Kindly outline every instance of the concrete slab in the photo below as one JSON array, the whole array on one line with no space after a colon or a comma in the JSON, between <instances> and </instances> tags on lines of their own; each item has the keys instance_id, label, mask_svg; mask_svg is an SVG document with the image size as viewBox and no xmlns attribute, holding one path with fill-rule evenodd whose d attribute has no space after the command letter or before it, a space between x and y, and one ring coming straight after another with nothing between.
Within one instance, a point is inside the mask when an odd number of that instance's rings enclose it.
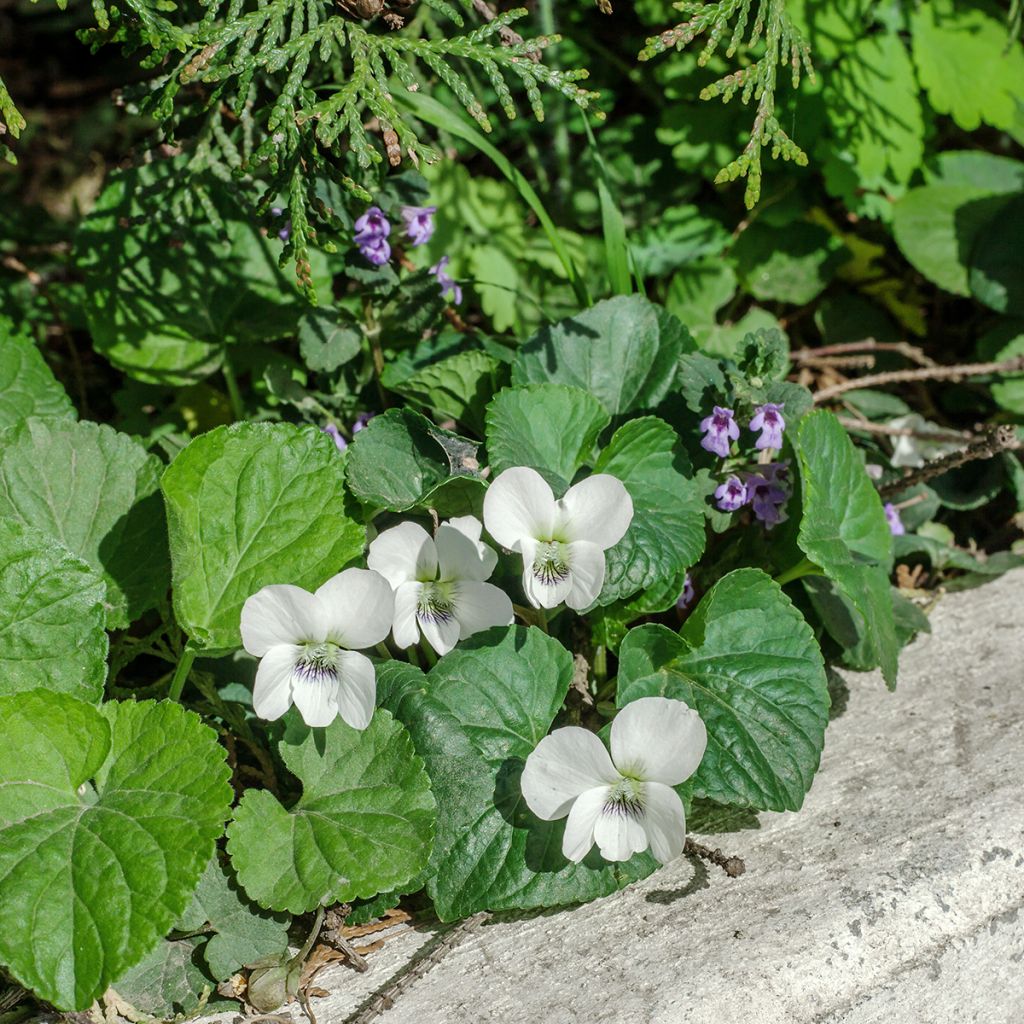
<instances>
[{"instance_id":1,"label":"concrete slab","mask_svg":"<svg viewBox=\"0 0 1024 1024\"><path fill-rule=\"evenodd\" d=\"M484 922L462 938L429 972L410 983L380 1017L381 1024L535 1024L882 1024L1017 1024L1024 1015L1024 569L984 588L944 598L933 613L933 636L921 638L903 655L899 690L889 695L877 674L842 673L821 770L800 814L760 814L757 829L697 839L744 857L747 871L734 879L696 859L681 859L631 889L583 907L535 916ZM341 965L323 971L316 981L331 994L311 1002L321 1024L340 1024L360 1018L373 997L441 938L431 929L404 928L368 959L372 970L360 975Z\"/></svg>"}]
</instances>

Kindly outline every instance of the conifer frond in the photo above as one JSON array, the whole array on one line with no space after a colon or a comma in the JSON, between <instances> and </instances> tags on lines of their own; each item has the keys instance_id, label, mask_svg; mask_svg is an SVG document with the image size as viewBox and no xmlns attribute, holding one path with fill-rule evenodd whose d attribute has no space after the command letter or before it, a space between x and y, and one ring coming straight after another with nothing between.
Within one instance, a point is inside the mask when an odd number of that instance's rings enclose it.
<instances>
[{"instance_id":1,"label":"conifer frond","mask_svg":"<svg viewBox=\"0 0 1024 1024\"><path fill-rule=\"evenodd\" d=\"M784 0L720 0L708 3L683 0L672 5L692 18L648 40L639 57L648 60L673 46L680 50L701 35L707 38L698 60L701 66L706 65L724 38L728 38L725 54L731 58L739 48L754 49L763 39L764 52L756 61L725 76L703 89L700 94L702 101L720 96L725 103L738 94L743 104L756 103L756 111L748 142L739 157L720 170L714 181L718 184L746 176L745 203L751 209L761 196L761 149L771 146L772 159L781 157L802 166L807 164L807 155L781 127L775 115L775 99L778 67L790 64L793 88L798 88L802 69L814 81L809 47L788 16ZM748 33L751 10L756 1L756 15Z\"/></svg>"},{"instance_id":2,"label":"conifer frond","mask_svg":"<svg viewBox=\"0 0 1024 1024\"><path fill-rule=\"evenodd\" d=\"M12 163L16 162L13 152L3 141L5 136L9 135L16 140L26 126L26 122L16 107L7 90L2 79L0 79L0 158Z\"/></svg>"}]
</instances>

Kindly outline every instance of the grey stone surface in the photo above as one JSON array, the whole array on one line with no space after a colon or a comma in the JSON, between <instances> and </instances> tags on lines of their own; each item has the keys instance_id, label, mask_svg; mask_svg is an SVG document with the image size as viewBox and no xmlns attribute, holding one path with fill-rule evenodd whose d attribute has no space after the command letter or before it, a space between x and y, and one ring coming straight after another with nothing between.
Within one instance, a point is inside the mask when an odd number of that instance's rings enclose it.
<instances>
[{"instance_id":1,"label":"grey stone surface","mask_svg":"<svg viewBox=\"0 0 1024 1024\"><path fill-rule=\"evenodd\" d=\"M932 614L933 631L903 653L898 692L889 694L876 674L844 673L820 771L800 813L760 814L758 828L700 839L744 857L747 873L734 880L696 860L681 859L631 889L580 908L514 920L488 921L466 936L431 971L411 984L378 1019L383 1024L562 1022L566 1024L957 1024L1024 1022L1024 573L1023 569L979 590L945 597ZM434 939L431 930L404 929L370 957L371 971L361 975L341 966L322 971L317 982L331 994L312 1003L321 1024L341 1024Z\"/></svg>"}]
</instances>

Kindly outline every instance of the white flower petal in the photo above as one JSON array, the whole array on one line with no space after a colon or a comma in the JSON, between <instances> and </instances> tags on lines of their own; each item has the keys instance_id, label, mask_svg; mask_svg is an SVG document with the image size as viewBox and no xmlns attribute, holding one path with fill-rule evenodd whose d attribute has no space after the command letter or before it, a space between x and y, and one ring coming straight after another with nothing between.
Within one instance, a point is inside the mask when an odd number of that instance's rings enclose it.
<instances>
[{"instance_id":1,"label":"white flower petal","mask_svg":"<svg viewBox=\"0 0 1024 1024\"><path fill-rule=\"evenodd\" d=\"M528 806L539 817L545 820L554 820L565 816L569 811L572 801L587 790L612 785L620 780L605 746L595 734L584 728L571 726L557 729L543 739L529 755L521 777L521 790Z\"/></svg>"},{"instance_id":2,"label":"white flower petal","mask_svg":"<svg viewBox=\"0 0 1024 1024\"><path fill-rule=\"evenodd\" d=\"M326 677L315 679L299 675L295 678L293 686L293 700L307 726L314 727L328 726L337 716L338 712L337 696L338 692L338 681L332 677Z\"/></svg>"},{"instance_id":3,"label":"white flower petal","mask_svg":"<svg viewBox=\"0 0 1024 1024\"><path fill-rule=\"evenodd\" d=\"M566 821L562 844L563 855L571 861L578 863L584 859L594 844L594 832L595 826L611 791L611 787L603 786L585 791L573 802Z\"/></svg>"},{"instance_id":4,"label":"white flower petal","mask_svg":"<svg viewBox=\"0 0 1024 1024\"><path fill-rule=\"evenodd\" d=\"M282 644L270 648L261 659L257 669L253 693L253 708L256 715L264 720L273 721L285 714L292 702L293 672L301 651L299 647L289 644Z\"/></svg>"},{"instance_id":5,"label":"white flower petal","mask_svg":"<svg viewBox=\"0 0 1024 1024\"><path fill-rule=\"evenodd\" d=\"M652 853L662 864L666 864L678 857L684 848L686 828L684 807L680 796L671 787L656 782L644 783L642 796L643 808L642 825L648 837Z\"/></svg>"},{"instance_id":6,"label":"white flower petal","mask_svg":"<svg viewBox=\"0 0 1024 1024\"><path fill-rule=\"evenodd\" d=\"M423 527L411 521L406 521L379 534L370 544L367 556L367 564L370 569L379 573L395 588L410 580L432 580L436 578L437 558L434 542Z\"/></svg>"},{"instance_id":7,"label":"white flower petal","mask_svg":"<svg viewBox=\"0 0 1024 1024\"><path fill-rule=\"evenodd\" d=\"M313 595L299 587L288 584L267 585L246 600L242 610L240 626L243 645L248 653L261 657L271 648L278 645L324 640L326 627L320 604Z\"/></svg>"},{"instance_id":8,"label":"white flower petal","mask_svg":"<svg viewBox=\"0 0 1024 1024\"><path fill-rule=\"evenodd\" d=\"M391 630L394 616L394 598L392 589L386 578L374 571L350 567L327 581L316 593L324 609L328 628L328 638L349 649L365 649L383 641Z\"/></svg>"},{"instance_id":9,"label":"white flower petal","mask_svg":"<svg viewBox=\"0 0 1024 1024\"><path fill-rule=\"evenodd\" d=\"M460 625L454 614L449 613L443 617L430 614L418 614L417 619L418 625L425 639L436 653L443 656L453 649L458 641L460 633Z\"/></svg>"},{"instance_id":10,"label":"white flower petal","mask_svg":"<svg viewBox=\"0 0 1024 1024\"><path fill-rule=\"evenodd\" d=\"M642 816L612 804L607 804L594 825L594 838L602 855L606 860L615 862L628 860L633 854L641 852L649 846L648 837L642 823Z\"/></svg>"},{"instance_id":11,"label":"white flower petal","mask_svg":"<svg viewBox=\"0 0 1024 1024\"><path fill-rule=\"evenodd\" d=\"M473 634L494 626L506 626L512 624L514 616L511 600L503 590L489 583L462 582L458 584L452 595L455 615L460 627L459 639L465 639Z\"/></svg>"},{"instance_id":12,"label":"white flower petal","mask_svg":"<svg viewBox=\"0 0 1024 1024\"><path fill-rule=\"evenodd\" d=\"M336 705L338 713L347 724L356 729L363 730L369 725L374 713L376 696L375 668L372 662L365 656L357 652L345 651L339 653L338 664L338 687L336 693Z\"/></svg>"},{"instance_id":13,"label":"white flower petal","mask_svg":"<svg viewBox=\"0 0 1024 1024\"><path fill-rule=\"evenodd\" d=\"M613 760L619 771L632 777L674 786L688 778L697 770L707 745L706 728L700 716L682 701L660 697L644 697L627 704L612 721L610 742Z\"/></svg>"},{"instance_id":14,"label":"white flower petal","mask_svg":"<svg viewBox=\"0 0 1024 1024\"><path fill-rule=\"evenodd\" d=\"M420 635L416 616L420 591L423 585L415 581L401 585L394 593L394 617L392 633L395 644L400 648L405 649L417 643Z\"/></svg>"},{"instance_id":15,"label":"white flower petal","mask_svg":"<svg viewBox=\"0 0 1024 1024\"><path fill-rule=\"evenodd\" d=\"M551 488L535 470L527 467L513 467L502 472L489 486L484 497L484 523L491 536L501 545L512 550L519 550L518 546L524 538L550 539L554 528L556 505Z\"/></svg>"},{"instance_id":16,"label":"white flower petal","mask_svg":"<svg viewBox=\"0 0 1024 1024\"><path fill-rule=\"evenodd\" d=\"M604 551L599 545L585 541L576 541L567 545L570 570L571 589L564 599L567 606L575 610L581 610L590 605L599 595L604 583L606 564Z\"/></svg>"},{"instance_id":17,"label":"white flower petal","mask_svg":"<svg viewBox=\"0 0 1024 1024\"><path fill-rule=\"evenodd\" d=\"M483 525L479 519L472 515L453 517L446 521L446 525L450 526L462 533L468 538L475 543L480 543L482 534Z\"/></svg>"},{"instance_id":18,"label":"white flower petal","mask_svg":"<svg viewBox=\"0 0 1024 1024\"><path fill-rule=\"evenodd\" d=\"M620 480L608 474L595 474L572 486L558 503L559 510L567 540L584 540L597 545L603 550L614 546L625 534L633 517L633 503L628 491Z\"/></svg>"},{"instance_id":19,"label":"white flower petal","mask_svg":"<svg viewBox=\"0 0 1024 1024\"><path fill-rule=\"evenodd\" d=\"M523 588L530 603L535 607L554 608L565 600L572 588L573 582L571 572L567 573L563 579L548 583L537 577L534 571L534 564L539 546L535 540L526 537L521 543L524 565Z\"/></svg>"},{"instance_id":20,"label":"white flower petal","mask_svg":"<svg viewBox=\"0 0 1024 1024\"><path fill-rule=\"evenodd\" d=\"M472 540L459 530L447 524L441 524L437 532L435 541L439 566L438 579L443 581L466 580L481 582L487 579L494 567L497 557L491 548L484 548L494 557L486 559L481 556L480 545Z\"/></svg>"}]
</instances>

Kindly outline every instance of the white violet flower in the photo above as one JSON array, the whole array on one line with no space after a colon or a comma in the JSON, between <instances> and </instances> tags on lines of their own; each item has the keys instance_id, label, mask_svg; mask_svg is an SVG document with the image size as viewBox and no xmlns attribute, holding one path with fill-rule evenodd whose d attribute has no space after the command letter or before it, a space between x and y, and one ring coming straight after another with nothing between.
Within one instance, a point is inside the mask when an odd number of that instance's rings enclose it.
<instances>
[{"instance_id":1,"label":"white violet flower","mask_svg":"<svg viewBox=\"0 0 1024 1024\"><path fill-rule=\"evenodd\" d=\"M632 499L622 482L609 474L594 474L571 487L557 502L549 485L534 469L523 467L506 469L490 484L484 499L484 520L488 532L504 547L522 554L524 563L523 588L533 607L553 608L563 601L575 611L590 605L602 590L605 573L605 551L615 545L625 534L633 517Z\"/></svg>"},{"instance_id":2,"label":"white violet flower","mask_svg":"<svg viewBox=\"0 0 1024 1024\"><path fill-rule=\"evenodd\" d=\"M258 716L271 721L280 718L294 702L307 726L328 726L338 715L354 729L366 729L373 715L376 695L375 669L371 660L356 650L370 648L384 640L392 626L395 599L387 581L374 571L350 567L326 582L314 594L294 585L268 585L247 599L241 613L241 632L244 648L260 659L253 694L253 707Z\"/></svg>"},{"instance_id":3,"label":"white violet flower","mask_svg":"<svg viewBox=\"0 0 1024 1024\"><path fill-rule=\"evenodd\" d=\"M611 756L597 735L581 727L559 728L543 739L527 759L521 779L521 790L529 808L544 821L567 817L561 852L572 862L580 862L596 842L605 860L622 861L650 847L654 856L663 864L677 858L684 848L686 826L682 800L673 788L697 771L708 741L705 726L698 714L681 701L659 697L643 697L624 706L611 725Z\"/></svg>"},{"instance_id":4,"label":"white violet flower","mask_svg":"<svg viewBox=\"0 0 1024 1024\"><path fill-rule=\"evenodd\" d=\"M421 633L440 656L450 652L458 641L486 628L513 623L512 601L501 589L486 582L498 562L496 551L480 541L483 525L473 516L455 517L440 525L433 540L424 528L414 522L404 522L381 533L370 545L366 564L386 579L395 590L394 641L399 647L406 648L418 642Z\"/></svg>"}]
</instances>

